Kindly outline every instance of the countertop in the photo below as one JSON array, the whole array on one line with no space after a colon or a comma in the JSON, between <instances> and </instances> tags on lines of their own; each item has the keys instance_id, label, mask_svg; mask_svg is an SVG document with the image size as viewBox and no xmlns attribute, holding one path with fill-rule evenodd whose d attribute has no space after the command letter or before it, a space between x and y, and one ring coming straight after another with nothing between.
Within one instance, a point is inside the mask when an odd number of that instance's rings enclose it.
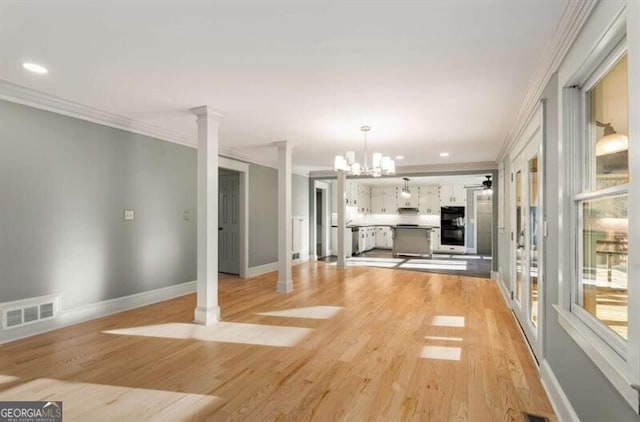
<instances>
[{"instance_id":1,"label":"countertop","mask_svg":"<svg viewBox=\"0 0 640 422\"><path fill-rule=\"evenodd\" d=\"M355 227L383 227L398 228L398 225L394 224L350 224L345 227L348 229ZM439 226L421 225L416 226L399 226L399 228L418 229L436 229L440 228ZM336 228L339 226L333 225L330 227Z\"/></svg>"}]
</instances>

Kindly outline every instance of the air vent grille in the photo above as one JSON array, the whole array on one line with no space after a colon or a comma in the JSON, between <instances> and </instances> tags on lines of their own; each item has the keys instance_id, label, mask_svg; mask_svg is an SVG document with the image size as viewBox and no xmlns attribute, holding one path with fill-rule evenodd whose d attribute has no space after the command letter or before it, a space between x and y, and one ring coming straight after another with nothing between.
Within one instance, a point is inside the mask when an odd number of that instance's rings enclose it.
<instances>
[{"instance_id":1,"label":"air vent grille","mask_svg":"<svg viewBox=\"0 0 640 422\"><path fill-rule=\"evenodd\" d=\"M40 319L52 318L54 315L54 303L52 302L48 302L50 303L45 303L40 305Z\"/></svg>"},{"instance_id":2,"label":"air vent grille","mask_svg":"<svg viewBox=\"0 0 640 422\"><path fill-rule=\"evenodd\" d=\"M30 306L23 308L23 312L24 324L36 321L39 319L38 307L37 305L35 306Z\"/></svg>"},{"instance_id":3,"label":"air vent grille","mask_svg":"<svg viewBox=\"0 0 640 422\"><path fill-rule=\"evenodd\" d=\"M22 313L22 309L18 309L16 310L11 310L6 312L6 324L8 328L18 326L23 324Z\"/></svg>"},{"instance_id":4,"label":"air vent grille","mask_svg":"<svg viewBox=\"0 0 640 422\"><path fill-rule=\"evenodd\" d=\"M28 299L4 304L0 304L0 316L2 320L2 329L6 330L36 323L53 318L57 315L59 296L50 296Z\"/></svg>"}]
</instances>

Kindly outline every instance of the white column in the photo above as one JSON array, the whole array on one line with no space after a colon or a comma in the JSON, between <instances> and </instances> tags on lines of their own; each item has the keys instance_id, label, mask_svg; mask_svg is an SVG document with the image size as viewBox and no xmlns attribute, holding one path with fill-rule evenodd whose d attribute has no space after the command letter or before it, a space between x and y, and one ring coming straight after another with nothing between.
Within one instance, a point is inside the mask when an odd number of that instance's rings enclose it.
<instances>
[{"instance_id":1,"label":"white column","mask_svg":"<svg viewBox=\"0 0 640 422\"><path fill-rule=\"evenodd\" d=\"M345 173L340 171L339 170L337 178L337 232L337 240L338 244L337 259L337 268L345 268L345 241L346 219L345 182Z\"/></svg>"},{"instance_id":2,"label":"white column","mask_svg":"<svg viewBox=\"0 0 640 422\"><path fill-rule=\"evenodd\" d=\"M291 212L292 204L292 147L290 142L287 141L275 142L278 148L278 258L278 274L277 291L286 293L293 291L292 270L292 216Z\"/></svg>"},{"instance_id":3,"label":"white column","mask_svg":"<svg viewBox=\"0 0 640 422\"><path fill-rule=\"evenodd\" d=\"M194 312L194 322L199 324L210 325L220 320L220 310L218 302L218 151L219 147L218 130L220 114L212 110L207 106L200 106L190 110L197 116L198 139L197 162L197 306Z\"/></svg>"}]
</instances>

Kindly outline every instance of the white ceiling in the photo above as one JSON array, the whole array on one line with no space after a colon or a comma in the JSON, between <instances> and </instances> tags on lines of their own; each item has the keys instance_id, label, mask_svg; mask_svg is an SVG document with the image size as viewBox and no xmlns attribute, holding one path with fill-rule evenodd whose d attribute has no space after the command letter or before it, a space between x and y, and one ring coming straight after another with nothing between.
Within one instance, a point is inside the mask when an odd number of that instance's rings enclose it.
<instances>
[{"instance_id":1,"label":"white ceiling","mask_svg":"<svg viewBox=\"0 0 640 422\"><path fill-rule=\"evenodd\" d=\"M271 160L276 158L271 142L286 139L295 143L293 162L301 170L331 168L334 155L353 148L362 160L361 124L371 125L370 148L388 154L406 156L399 166L494 161L501 145L516 118L528 84L569 0L538 0L320 1L102 0L16 1L0 0L0 79L105 111L133 118L196 138L196 125L188 108L205 104L223 113L220 136L222 145ZM19 65L30 60L47 66L50 74L43 76L27 73ZM438 156L445 149L451 156L445 159Z\"/></svg>"}]
</instances>

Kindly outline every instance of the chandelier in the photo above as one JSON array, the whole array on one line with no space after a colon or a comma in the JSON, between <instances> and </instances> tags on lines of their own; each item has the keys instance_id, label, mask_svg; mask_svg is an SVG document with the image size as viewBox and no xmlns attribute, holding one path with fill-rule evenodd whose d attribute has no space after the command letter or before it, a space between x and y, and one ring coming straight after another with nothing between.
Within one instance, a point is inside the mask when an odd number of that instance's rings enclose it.
<instances>
[{"instance_id":1,"label":"chandelier","mask_svg":"<svg viewBox=\"0 0 640 422\"><path fill-rule=\"evenodd\" d=\"M391 175L395 174L395 162L388 156L384 156L379 153L373 153L372 158L372 164L369 168L368 161L367 133L371 130L369 126L362 126L361 130L364 134L364 161L363 165L355 161L355 151L347 151L345 155L336 155L334 162L334 170L346 173L355 176L368 176L379 177L383 175Z\"/></svg>"}]
</instances>

